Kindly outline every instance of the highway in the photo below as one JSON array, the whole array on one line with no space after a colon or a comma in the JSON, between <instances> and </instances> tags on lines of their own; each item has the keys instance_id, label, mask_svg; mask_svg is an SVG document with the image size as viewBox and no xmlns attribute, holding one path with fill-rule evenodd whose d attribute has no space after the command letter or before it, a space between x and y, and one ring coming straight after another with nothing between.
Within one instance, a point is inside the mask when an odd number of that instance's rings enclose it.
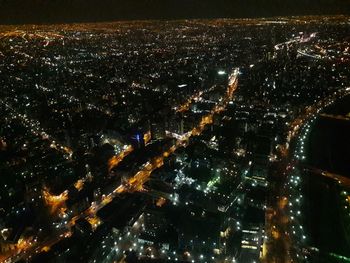
<instances>
[{"instance_id":1,"label":"highway","mask_svg":"<svg viewBox=\"0 0 350 263\"><path fill-rule=\"evenodd\" d=\"M313 33L308 37L304 38L304 36L299 36L285 42L279 43L274 46L275 51L276 50L279 50L283 48L283 46L287 46L287 47L292 44L299 43L303 43L308 42L314 38L316 37L317 33Z\"/></svg>"}]
</instances>

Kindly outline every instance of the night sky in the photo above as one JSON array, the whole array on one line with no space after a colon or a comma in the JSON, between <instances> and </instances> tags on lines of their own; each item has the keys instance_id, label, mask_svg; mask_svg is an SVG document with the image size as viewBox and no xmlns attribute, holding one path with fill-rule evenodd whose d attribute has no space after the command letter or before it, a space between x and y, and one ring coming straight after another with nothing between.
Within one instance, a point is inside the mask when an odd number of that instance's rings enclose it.
<instances>
[{"instance_id":1,"label":"night sky","mask_svg":"<svg viewBox=\"0 0 350 263\"><path fill-rule=\"evenodd\" d=\"M0 24L38 23L69 22L126 20L141 19L169 19L192 18L218 18L225 17L229 18L278 16L295 15L343 14L350 14L350 0L0 0Z\"/></svg>"}]
</instances>

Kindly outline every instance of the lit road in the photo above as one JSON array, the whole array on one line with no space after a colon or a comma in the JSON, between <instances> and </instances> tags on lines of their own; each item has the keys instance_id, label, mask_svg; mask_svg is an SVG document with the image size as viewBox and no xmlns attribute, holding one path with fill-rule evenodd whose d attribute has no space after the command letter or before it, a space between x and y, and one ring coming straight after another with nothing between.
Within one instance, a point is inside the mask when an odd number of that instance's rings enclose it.
<instances>
[{"instance_id":1,"label":"lit road","mask_svg":"<svg viewBox=\"0 0 350 263\"><path fill-rule=\"evenodd\" d=\"M301 161L305 159L304 146L304 142L310 130L310 124L321 112L324 108L330 105L340 98L349 94L350 89L346 88L345 90L341 90L319 101L313 105L305 108L304 112L297 118L289 124L289 130L285 146L280 149L280 154L283 158L279 172L284 179L277 186L275 190L278 197L277 202L270 208L266 211L266 231L268 238L265 242L264 247L265 248L263 262L297 262L299 254L295 255L294 251L297 246L295 243L295 230L287 231L293 228L297 221L297 217L301 212L296 209L292 211L298 214L289 213L291 204L295 206L299 205L302 195L298 190L298 185L300 185L302 178L293 174L297 167L302 166ZM317 174L331 178L343 184L350 185L350 179L314 168L309 169ZM292 152L289 146L293 140L297 145ZM299 242L305 242L306 236L301 233ZM291 200L292 192L294 197L296 196L295 200ZM302 227L300 224L300 231L302 231Z\"/></svg>"},{"instance_id":2,"label":"lit road","mask_svg":"<svg viewBox=\"0 0 350 263\"><path fill-rule=\"evenodd\" d=\"M190 97L187 101L178 107L176 108L176 112L180 112L181 113L185 112L189 110L191 105L193 101L198 100L198 98L200 98L203 93L203 91L199 91L199 92Z\"/></svg>"},{"instance_id":3,"label":"lit road","mask_svg":"<svg viewBox=\"0 0 350 263\"><path fill-rule=\"evenodd\" d=\"M345 63L349 61L348 43L340 43L323 45L320 43L318 44L313 45L315 46L301 48L297 51L300 55L320 60L325 60L343 63Z\"/></svg>"},{"instance_id":4,"label":"lit road","mask_svg":"<svg viewBox=\"0 0 350 263\"><path fill-rule=\"evenodd\" d=\"M299 36L294 38L294 39L284 42L277 44L274 47L275 50L279 50L283 48L283 46L288 46L292 44L299 43L304 43L309 41L316 37L316 33L311 33L309 37Z\"/></svg>"},{"instance_id":5,"label":"lit road","mask_svg":"<svg viewBox=\"0 0 350 263\"><path fill-rule=\"evenodd\" d=\"M216 87L214 86L209 89L205 91L200 91L194 94L188 98L182 105L178 105L180 106L173 108L177 111L175 112L184 113L190 110L190 107L192 103L197 101L201 99L202 95L206 92L206 93L211 91Z\"/></svg>"},{"instance_id":6,"label":"lit road","mask_svg":"<svg viewBox=\"0 0 350 263\"><path fill-rule=\"evenodd\" d=\"M350 94L350 88L345 88L344 90L340 90L329 96L319 101L313 105L305 108L304 112L292 122L289 125L289 129L287 139L287 141L284 149L281 149L282 155L285 156L288 151L290 142L298 136L301 128L309 119L317 115L323 115L325 114L321 114L321 110L330 105L336 100L347 95L348 94Z\"/></svg>"}]
</instances>

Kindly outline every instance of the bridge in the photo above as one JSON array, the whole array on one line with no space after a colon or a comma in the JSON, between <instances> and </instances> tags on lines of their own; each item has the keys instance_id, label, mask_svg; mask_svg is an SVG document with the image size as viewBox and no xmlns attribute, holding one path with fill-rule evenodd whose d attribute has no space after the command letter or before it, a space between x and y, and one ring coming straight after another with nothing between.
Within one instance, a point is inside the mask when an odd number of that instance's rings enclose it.
<instances>
[{"instance_id":1,"label":"bridge","mask_svg":"<svg viewBox=\"0 0 350 263\"><path fill-rule=\"evenodd\" d=\"M350 114L346 116L341 115L337 115L327 114L323 113L325 114L320 114L320 116L326 118L339 120L344 121L350 121Z\"/></svg>"},{"instance_id":2,"label":"bridge","mask_svg":"<svg viewBox=\"0 0 350 263\"><path fill-rule=\"evenodd\" d=\"M305 165L304 167L305 169L306 170L313 173L314 174L326 177L334 180L343 186L348 187L350 188L350 178L330 172L314 167Z\"/></svg>"}]
</instances>

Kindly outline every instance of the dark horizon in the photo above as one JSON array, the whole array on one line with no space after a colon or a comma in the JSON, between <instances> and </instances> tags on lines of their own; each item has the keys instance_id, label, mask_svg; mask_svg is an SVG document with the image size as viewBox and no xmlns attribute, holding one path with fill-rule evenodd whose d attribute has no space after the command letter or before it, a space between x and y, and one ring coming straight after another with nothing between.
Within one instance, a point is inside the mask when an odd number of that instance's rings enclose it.
<instances>
[{"instance_id":1,"label":"dark horizon","mask_svg":"<svg viewBox=\"0 0 350 263\"><path fill-rule=\"evenodd\" d=\"M219 1L181 0L177 1L171 0L131 0L127 1L115 0L104 0L100 1L94 0L72 0L52 1L44 0L28 1L24 2L20 0L0 0L0 24L35 24L58 23L91 22L137 20L159 20L192 19L239 18L251 18L285 16L320 15L346 15L350 14L350 0L301 0L291 1L267 0L263 1L259 0L217 0Z\"/></svg>"}]
</instances>

